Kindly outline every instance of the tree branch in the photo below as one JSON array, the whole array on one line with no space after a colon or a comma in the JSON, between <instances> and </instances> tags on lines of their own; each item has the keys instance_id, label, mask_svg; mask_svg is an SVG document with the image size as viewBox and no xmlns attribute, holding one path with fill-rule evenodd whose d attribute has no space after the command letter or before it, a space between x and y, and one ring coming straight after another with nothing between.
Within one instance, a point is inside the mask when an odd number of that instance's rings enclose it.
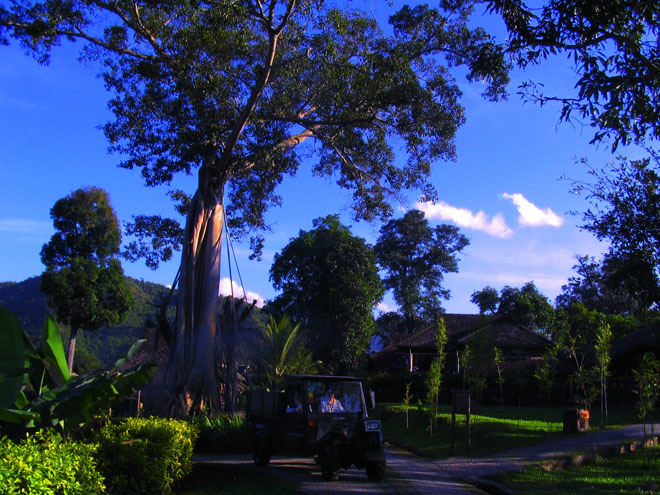
<instances>
[{"instance_id":1,"label":"tree branch","mask_svg":"<svg viewBox=\"0 0 660 495\"><path fill-rule=\"evenodd\" d=\"M110 51L120 54L126 55L145 60L152 61L158 60L157 56L149 55L126 48L122 48L111 45L98 38L92 36L86 33L79 28L75 31L56 29L52 30L56 36L64 36L82 39ZM4 22L0 21L0 26L8 27L21 30L28 30L32 26L28 23Z\"/></svg>"}]
</instances>

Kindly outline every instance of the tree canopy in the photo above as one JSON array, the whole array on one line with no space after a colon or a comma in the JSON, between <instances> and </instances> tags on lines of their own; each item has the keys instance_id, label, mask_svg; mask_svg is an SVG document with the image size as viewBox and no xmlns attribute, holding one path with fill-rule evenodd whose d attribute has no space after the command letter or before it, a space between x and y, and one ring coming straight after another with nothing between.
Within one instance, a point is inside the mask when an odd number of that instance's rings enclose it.
<instances>
[{"instance_id":1,"label":"tree canopy","mask_svg":"<svg viewBox=\"0 0 660 495\"><path fill-rule=\"evenodd\" d=\"M99 188L91 187L80 189L57 201L50 212L56 231L49 242L42 247L41 258L46 268L41 278L41 291L48 296L48 305L55 313L60 322L70 326L71 333L68 354L69 371L73 369L77 330L97 330L102 327L119 323L134 301L128 285L124 278L120 262L116 259L119 249L121 234L116 216L106 192Z\"/></svg>"},{"instance_id":2,"label":"tree canopy","mask_svg":"<svg viewBox=\"0 0 660 495\"><path fill-rule=\"evenodd\" d=\"M582 195L591 205L583 214L583 229L593 233L598 239L608 241L610 245L608 252L603 261L604 281L610 289L620 294L627 295L633 304L629 310L643 311L660 303L660 231L658 227L660 220L660 195L657 190L660 180L657 169L657 157L631 161L620 156L616 161L601 170L591 169L593 182L574 182L574 191Z\"/></svg>"},{"instance_id":3,"label":"tree canopy","mask_svg":"<svg viewBox=\"0 0 660 495\"><path fill-rule=\"evenodd\" d=\"M330 216L314 220L314 230L301 232L280 253L276 254L270 273L274 287L283 292L270 303L268 308L279 314L285 313L303 325L315 358L330 366L332 370L344 372L354 367L357 359L366 351L375 328L372 312L377 303L381 301L384 291L379 276L372 248L361 238L354 236L347 227L341 224L337 216Z\"/></svg>"},{"instance_id":4,"label":"tree canopy","mask_svg":"<svg viewBox=\"0 0 660 495\"><path fill-rule=\"evenodd\" d=\"M494 288L490 286L486 286L480 291L473 292L471 296L471 302L479 307L480 314L494 314L498 308L500 297L498 291Z\"/></svg>"},{"instance_id":5,"label":"tree canopy","mask_svg":"<svg viewBox=\"0 0 660 495\"><path fill-rule=\"evenodd\" d=\"M489 286L480 291L476 291L472 294L471 301L479 306L481 315L487 310L502 316L512 322L523 325L533 330L548 334L552 332L555 316L555 312L553 307L545 296L540 292L533 282L528 282L520 288L508 286L503 287L499 294L497 290Z\"/></svg>"},{"instance_id":6,"label":"tree canopy","mask_svg":"<svg viewBox=\"0 0 660 495\"><path fill-rule=\"evenodd\" d=\"M458 255L469 243L468 239L460 233L457 227L445 224L431 227L423 212L418 210L410 210L401 219L392 219L381 228L378 240L374 248L379 265L386 273L383 283L387 289L392 289L394 297L406 322L406 328L409 333L419 330L419 326L436 320L442 311L441 300L449 298L449 292L443 285L444 274L458 272Z\"/></svg>"},{"instance_id":7,"label":"tree canopy","mask_svg":"<svg viewBox=\"0 0 660 495\"><path fill-rule=\"evenodd\" d=\"M177 174L198 174L195 193L172 190L170 194L187 216L185 229L177 230L153 217L143 216L136 235L162 235L153 246L157 251L148 261L153 266L183 240L176 319L168 370L168 385L173 394L171 412L198 410L203 404L212 411L217 408L216 341L219 337L213 315L220 280L219 267L226 204L231 205L226 214L235 236L266 229L264 213L282 200L275 191L286 175L293 175L304 161L317 176L332 178L340 187L352 191L355 217L365 219L385 218L393 211L390 202L404 189L418 189L429 199L436 195L427 181L435 161L455 158L454 134L465 118L459 85L450 69L459 67L468 80L483 83L484 96L494 101L504 96L509 73L503 50L485 31L469 22L474 1L443 2L442 9L404 6L389 18L390 32L382 28L371 14L355 9L338 9L323 0L211 0L192 2L45 0L0 7L0 43L14 37L41 62L47 62L50 50L64 40L83 41L83 60L100 60L114 118L103 127L114 151L122 155L121 167L139 169L147 185L170 184ZM252 239L257 256L263 241L257 234ZM136 256L148 244L138 242Z\"/></svg>"},{"instance_id":8,"label":"tree canopy","mask_svg":"<svg viewBox=\"0 0 660 495\"><path fill-rule=\"evenodd\" d=\"M610 138L614 149L620 144L641 143L647 138L658 139L660 135L660 7L658 2L641 0L551 0L532 4L523 0L489 0L489 9L502 15L510 34L510 49L520 66L541 62L556 54L565 54L572 59L578 79L576 83L577 95L546 94L543 85L530 82L523 85L522 91L541 104L558 100L562 105L561 119L569 121L577 114L595 129L594 142Z\"/></svg>"},{"instance_id":9,"label":"tree canopy","mask_svg":"<svg viewBox=\"0 0 660 495\"><path fill-rule=\"evenodd\" d=\"M600 263L592 257L586 256L577 256L577 263L573 268L576 272L576 276L569 277L567 285L562 286L562 291L557 297L555 303L557 307L566 309L575 303L583 304L587 309L613 315L640 315L649 309L649 295L654 292L657 283L653 283L654 277L653 267L646 264L644 259L637 259L635 263L639 269L633 269L632 264L624 259L616 258L615 253L609 252ZM645 286L647 290L639 291L635 289ZM642 270L647 276L641 276Z\"/></svg>"}]
</instances>

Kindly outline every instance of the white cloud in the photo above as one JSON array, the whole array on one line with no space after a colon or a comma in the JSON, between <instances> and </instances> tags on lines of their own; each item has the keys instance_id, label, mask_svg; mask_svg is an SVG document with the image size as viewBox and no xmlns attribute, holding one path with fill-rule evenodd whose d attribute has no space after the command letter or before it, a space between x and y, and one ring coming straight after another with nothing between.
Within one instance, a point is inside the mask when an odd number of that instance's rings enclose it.
<instances>
[{"instance_id":1,"label":"white cloud","mask_svg":"<svg viewBox=\"0 0 660 495\"><path fill-rule=\"evenodd\" d=\"M380 312L384 313L393 312L397 310L397 308L388 304L385 302L381 302L377 305L376 309Z\"/></svg>"},{"instance_id":2,"label":"white cloud","mask_svg":"<svg viewBox=\"0 0 660 495\"><path fill-rule=\"evenodd\" d=\"M51 222L43 221L38 221L23 219L0 219L0 233L7 233L29 235L42 235L49 236L53 230Z\"/></svg>"},{"instance_id":3,"label":"white cloud","mask_svg":"<svg viewBox=\"0 0 660 495\"><path fill-rule=\"evenodd\" d=\"M563 225L564 219L549 208L541 209L526 199L522 194L518 193L511 194L505 193L501 196L506 199L511 200L518 210L519 214L518 220L521 225L534 227L539 226L548 226L559 227Z\"/></svg>"},{"instance_id":4,"label":"white cloud","mask_svg":"<svg viewBox=\"0 0 660 495\"><path fill-rule=\"evenodd\" d=\"M485 212L480 211L475 214L470 210L466 208L460 208L452 206L443 201L435 204L418 202L415 206L425 213L428 219L448 220L453 222L458 226L472 229L482 231L490 235L501 238L507 238L513 236L513 230L509 228L501 214L497 214L490 219Z\"/></svg>"},{"instance_id":5,"label":"white cloud","mask_svg":"<svg viewBox=\"0 0 660 495\"><path fill-rule=\"evenodd\" d=\"M236 281L232 281L226 277L221 279L220 284L220 294L224 296L228 296L232 295L232 287L233 289L233 294L235 298L243 298L244 294L243 288L236 283ZM257 300L256 306L262 308L265 303L265 298L253 291L245 291L245 295L247 299L247 302L251 304L253 300Z\"/></svg>"}]
</instances>

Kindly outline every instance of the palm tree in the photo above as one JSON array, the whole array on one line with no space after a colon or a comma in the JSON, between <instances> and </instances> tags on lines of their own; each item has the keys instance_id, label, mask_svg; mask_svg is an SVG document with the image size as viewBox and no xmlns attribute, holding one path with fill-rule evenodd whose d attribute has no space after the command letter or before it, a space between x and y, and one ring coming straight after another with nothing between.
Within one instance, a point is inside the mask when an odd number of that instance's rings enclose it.
<instances>
[{"instance_id":1,"label":"palm tree","mask_svg":"<svg viewBox=\"0 0 660 495\"><path fill-rule=\"evenodd\" d=\"M271 316L268 324L263 328L262 345L260 352L262 369L264 377L273 390L281 377L286 373L304 373L311 372L314 368L311 353L305 346L306 342L299 323L295 325L285 314L278 322Z\"/></svg>"}]
</instances>

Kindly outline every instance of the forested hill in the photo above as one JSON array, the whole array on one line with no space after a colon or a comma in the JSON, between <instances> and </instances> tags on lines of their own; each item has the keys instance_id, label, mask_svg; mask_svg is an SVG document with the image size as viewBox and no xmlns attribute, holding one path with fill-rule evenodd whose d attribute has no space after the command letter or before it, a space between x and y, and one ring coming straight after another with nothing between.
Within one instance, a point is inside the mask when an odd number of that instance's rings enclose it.
<instances>
[{"instance_id":1,"label":"forested hill","mask_svg":"<svg viewBox=\"0 0 660 495\"><path fill-rule=\"evenodd\" d=\"M95 360L104 365L110 364L127 351L136 339L142 336L147 321L156 319L159 304L167 295L170 289L161 285L128 278L135 298L135 304L124 320L120 325L91 332L80 331L76 352L80 354L80 358L89 360L88 366L94 367ZM21 282L0 282L0 306L17 315L22 328L36 341L40 338L44 320L49 311L46 305L46 296L39 291L40 277L34 277ZM68 337L68 330L63 334Z\"/></svg>"}]
</instances>

